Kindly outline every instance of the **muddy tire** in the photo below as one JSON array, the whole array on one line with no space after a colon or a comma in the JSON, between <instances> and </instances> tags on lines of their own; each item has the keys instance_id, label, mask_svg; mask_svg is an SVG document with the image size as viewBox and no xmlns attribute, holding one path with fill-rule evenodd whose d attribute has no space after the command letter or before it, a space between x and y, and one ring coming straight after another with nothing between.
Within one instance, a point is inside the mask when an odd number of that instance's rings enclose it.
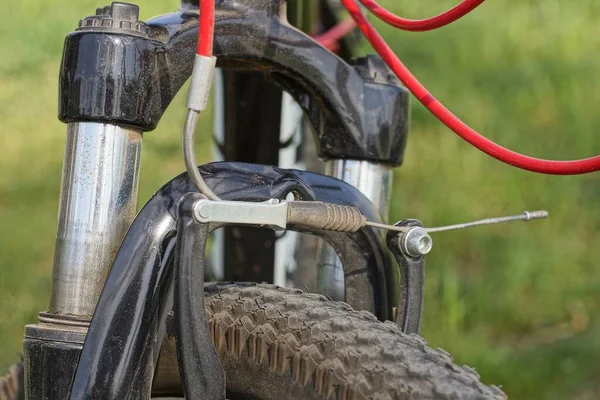
<instances>
[{"instance_id":1,"label":"muddy tire","mask_svg":"<svg viewBox=\"0 0 600 400\"><path fill-rule=\"evenodd\" d=\"M24 366L22 362L20 362L13 365L6 374L0 377L0 400L24 400L23 382L24 380Z\"/></svg>"},{"instance_id":2,"label":"muddy tire","mask_svg":"<svg viewBox=\"0 0 600 400\"><path fill-rule=\"evenodd\" d=\"M228 398L301 399L502 399L507 398L499 388L481 384L478 375L472 368L456 366L447 352L428 348L420 336L404 334L394 322L379 322L372 313L354 310L346 303L330 301L321 295L267 285L221 284L206 285L206 308L210 318L211 333L227 376Z\"/></svg>"}]
</instances>

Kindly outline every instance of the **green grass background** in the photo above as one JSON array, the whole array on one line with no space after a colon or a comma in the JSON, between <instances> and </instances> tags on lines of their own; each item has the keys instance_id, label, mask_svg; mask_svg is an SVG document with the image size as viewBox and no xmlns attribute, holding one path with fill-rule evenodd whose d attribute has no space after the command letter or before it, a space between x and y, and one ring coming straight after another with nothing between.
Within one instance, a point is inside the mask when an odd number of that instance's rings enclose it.
<instances>
[{"instance_id":1,"label":"green grass background","mask_svg":"<svg viewBox=\"0 0 600 400\"><path fill-rule=\"evenodd\" d=\"M413 101L411 131L405 164L395 172L392 218L417 217L429 225L440 225L541 208L550 210L551 219L529 224L517 223L435 235L435 248L428 260L426 304L423 334L433 347L442 347L454 355L457 362L475 367L486 383L501 384L512 399L591 399L600 398L600 240L600 174L572 177L549 177L516 170L487 157L462 142ZM472 126L503 145L536 156L561 159L589 156L600 152L600 56L600 3L596 0L490 0L459 23L431 33L405 33L382 27L383 34L410 68L428 85L433 93ZM102 4L97 1L3 0L0 32L0 371L19 356L22 328L48 305L65 126L57 121L57 77L64 35L74 28L78 20ZM179 135L183 120L183 96L178 97L157 130L145 136L139 197L141 205L165 181L183 170ZM385 3L410 18L427 16L456 4L457 0L389 1ZM175 9L177 1L139 0L144 18ZM208 154L209 138L206 134L197 140L203 154Z\"/></svg>"}]
</instances>

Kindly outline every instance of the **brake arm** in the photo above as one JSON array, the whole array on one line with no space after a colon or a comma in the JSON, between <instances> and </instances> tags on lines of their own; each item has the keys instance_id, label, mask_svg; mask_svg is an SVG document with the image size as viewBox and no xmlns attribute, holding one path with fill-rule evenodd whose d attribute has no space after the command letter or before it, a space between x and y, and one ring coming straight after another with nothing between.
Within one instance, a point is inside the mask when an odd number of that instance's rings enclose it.
<instances>
[{"instance_id":1,"label":"brake arm","mask_svg":"<svg viewBox=\"0 0 600 400\"><path fill-rule=\"evenodd\" d=\"M395 257L399 266L400 272L400 297L395 320L405 333L412 333L419 334L424 300L425 259L425 255L415 256L411 256L407 250L404 242L406 233L395 231L389 231L387 237L387 243L388 247ZM412 219L408 219L399 222L394 226L405 227L422 227L422 222Z\"/></svg>"},{"instance_id":2,"label":"brake arm","mask_svg":"<svg viewBox=\"0 0 600 400\"><path fill-rule=\"evenodd\" d=\"M185 397L189 399L218 400L225 399L225 376L212 340L205 309L204 296L204 256L209 229L209 224L200 222L195 219L193 214L194 206L197 201L206 198L198 193L190 193L183 196L178 206L177 235L177 241L175 255L175 294L174 308L175 320L176 348L180 374Z\"/></svg>"}]
</instances>

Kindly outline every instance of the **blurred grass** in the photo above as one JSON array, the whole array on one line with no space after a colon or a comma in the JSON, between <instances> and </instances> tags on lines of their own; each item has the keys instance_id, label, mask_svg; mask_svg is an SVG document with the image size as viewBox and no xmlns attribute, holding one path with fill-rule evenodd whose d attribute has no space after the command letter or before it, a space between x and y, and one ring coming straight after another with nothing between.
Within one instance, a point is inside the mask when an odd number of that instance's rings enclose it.
<instances>
[{"instance_id":1,"label":"blurred grass","mask_svg":"<svg viewBox=\"0 0 600 400\"><path fill-rule=\"evenodd\" d=\"M600 228L600 184L598 175L575 177L548 177L515 170L479 153L444 128L419 105L413 102L413 122L404 166L395 173L392 218L418 217L428 225L439 225L542 208L549 209L552 218L541 222L487 227L435 235L435 249L428 259L426 306L423 333L432 346L447 349L459 363L474 366L486 383L501 384L511 398L540 399L594 399L600 397L600 277L598 235ZM579 0L575 3L552 0L506 0L487 2L461 22L432 33L402 33L380 25L383 33L405 62L439 99L485 135L508 147L536 156L561 159L589 156L600 152L600 118L596 109L600 101L600 58L596 57L600 44L600 3L595 0ZM89 0L69 1L27 0L5 4L0 27L0 123L1 129L0 190L0 370L18 357L23 325L36 319L37 312L48 307L64 130L56 118L57 76L64 35L101 3ZM145 136L139 199L142 204L161 184L182 170L179 133L184 115L181 96L166 114L157 130ZM454 5L457 1L387 2L408 17L428 16ZM139 2L144 18L174 9L176 2L144 1ZM198 144L206 149L210 139L205 135Z\"/></svg>"}]
</instances>

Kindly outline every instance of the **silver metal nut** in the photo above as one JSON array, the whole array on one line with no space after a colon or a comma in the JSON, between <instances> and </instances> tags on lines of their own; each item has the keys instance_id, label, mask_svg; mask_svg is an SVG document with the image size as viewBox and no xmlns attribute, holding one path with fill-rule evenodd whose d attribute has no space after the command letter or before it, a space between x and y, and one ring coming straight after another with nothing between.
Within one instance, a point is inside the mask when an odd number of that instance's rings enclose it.
<instances>
[{"instance_id":1,"label":"silver metal nut","mask_svg":"<svg viewBox=\"0 0 600 400\"><path fill-rule=\"evenodd\" d=\"M419 257L427 254L431 251L433 244L432 238L430 236L423 228L419 227L414 227L404 234L401 243L401 250L407 255L414 257Z\"/></svg>"}]
</instances>

